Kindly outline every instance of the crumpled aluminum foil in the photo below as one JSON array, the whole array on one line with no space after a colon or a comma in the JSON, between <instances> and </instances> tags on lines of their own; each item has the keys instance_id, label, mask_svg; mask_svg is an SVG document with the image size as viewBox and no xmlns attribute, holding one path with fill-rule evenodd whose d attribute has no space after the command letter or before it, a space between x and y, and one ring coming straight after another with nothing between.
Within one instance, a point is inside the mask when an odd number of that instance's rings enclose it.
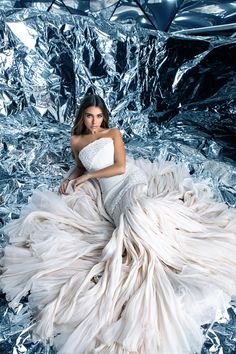
<instances>
[{"instance_id":1,"label":"crumpled aluminum foil","mask_svg":"<svg viewBox=\"0 0 236 354\"><path fill-rule=\"evenodd\" d=\"M235 9L235 3L231 0L158 0L68 0L26 0L22 1L16 0L1 0L0 9L6 10L6 8L13 9L32 8L40 10L55 12L60 14L64 13L76 15L99 17L111 21L121 23L135 23L144 28L173 32L202 33L217 32L234 33L236 28Z\"/></svg>"},{"instance_id":2,"label":"crumpled aluminum foil","mask_svg":"<svg viewBox=\"0 0 236 354\"><path fill-rule=\"evenodd\" d=\"M104 17L78 16L78 12L70 14L59 1L55 1L48 12L48 2L41 2L41 10L38 2L24 2L26 8L20 9L16 2L3 1L0 5L6 8L0 12L0 123L1 145L0 186L0 216L2 224L18 217L22 204L26 203L34 188L47 187L55 190L73 162L69 145L70 130L76 106L83 95L88 92L95 92L104 97L111 112L111 126L120 126L129 153L136 157L143 156L153 160L164 159L185 161L195 179L207 179L216 198L232 206L236 203L236 182L235 107L236 87L235 64L236 38L227 36L194 36L166 33L141 27L132 22L124 26L118 21L107 21ZM30 332L31 318L26 299L15 313L9 310L2 294L1 301L0 353L53 353L53 349L31 341ZM204 325L207 339L201 353L236 353L236 342L235 302L218 322L212 326ZM7 243L3 234L0 239L2 247ZM88 2L83 1L80 5L88 6ZM81 14L87 10L80 8Z\"/></svg>"},{"instance_id":3,"label":"crumpled aluminum foil","mask_svg":"<svg viewBox=\"0 0 236 354\"><path fill-rule=\"evenodd\" d=\"M173 20L170 25L169 30L170 32L179 31L187 33L210 33L225 32L234 33L236 29L235 2L231 0L220 0L198 1L184 0L178 10Z\"/></svg>"}]
</instances>

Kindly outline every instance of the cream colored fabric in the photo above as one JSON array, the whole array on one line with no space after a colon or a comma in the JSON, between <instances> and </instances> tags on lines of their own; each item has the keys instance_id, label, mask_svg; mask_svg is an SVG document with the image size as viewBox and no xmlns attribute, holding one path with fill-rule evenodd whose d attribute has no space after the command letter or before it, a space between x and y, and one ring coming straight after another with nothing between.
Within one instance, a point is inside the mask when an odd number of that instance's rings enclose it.
<instances>
[{"instance_id":1,"label":"cream colored fabric","mask_svg":"<svg viewBox=\"0 0 236 354\"><path fill-rule=\"evenodd\" d=\"M5 232L10 236L10 243L6 248L2 261L5 271L1 278L1 285L12 307L17 306L21 298L30 291L29 301L36 314L33 334L45 341L49 339L56 345L60 354L110 353L119 354L188 354L199 353L203 340L201 324L214 319L218 310L224 310L227 306L231 295L236 293L236 225L235 211L223 204L213 201L209 188L203 183L194 183L183 165L170 162L155 164L143 159L135 160L128 158L127 171L124 175L85 182L73 194L70 182L67 190L69 195L61 197L50 191L35 191L28 205L23 208L21 218L6 225ZM112 164L114 160L114 146L111 138L102 138L84 148L79 155L87 170L96 170Z\"/></svg>"}]
</instances>

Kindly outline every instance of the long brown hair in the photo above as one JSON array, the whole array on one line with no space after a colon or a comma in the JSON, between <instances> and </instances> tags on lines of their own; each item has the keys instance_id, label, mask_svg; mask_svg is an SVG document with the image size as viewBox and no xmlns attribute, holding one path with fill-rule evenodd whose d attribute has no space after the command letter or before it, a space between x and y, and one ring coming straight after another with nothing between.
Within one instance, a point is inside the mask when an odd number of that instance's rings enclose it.
<instances>
[{"instance_id":1,"label":"long brown hair","mask_svg":"<svg viewBox=\"0 0 236 354\"><path fill-rule=\"evenodd\" d=\"M103 99L100 96L92 94L91 94L84 96L84 97L81 101L78 111L77 111L74 123L72 130L72 135L78 135L85 134L86 132L86 127L83 120L85 110L89 107L99 107L101 110L103 114L103 120L101 126L101 127L106 128L108 128L109 113L105 103Z\"/></svg>"}]
</instances>

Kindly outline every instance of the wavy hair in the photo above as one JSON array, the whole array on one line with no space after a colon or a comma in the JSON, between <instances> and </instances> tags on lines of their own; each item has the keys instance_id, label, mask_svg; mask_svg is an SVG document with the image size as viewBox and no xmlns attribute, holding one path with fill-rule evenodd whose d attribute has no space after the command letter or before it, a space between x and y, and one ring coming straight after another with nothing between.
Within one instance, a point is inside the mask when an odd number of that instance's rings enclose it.
<instances>
[{"instance_id":1,"label":"wavy hair","mask_svg":"<svg viewBox=\"0 0 236 354\"><path fill-rule=\"evenodd\" d=\"M84 97L81 101L79 108L76 114L74 124L72 130L72 135L79 135L86 134L87 129L84 123L84 114L85 110L89 107L96 107L100 108L103 114L103 120L101 126L101 127L106 128L108 128L109 112L104 101L100 96L92 94L91 94L84 96Z\"/></svg>"}]
</instances>

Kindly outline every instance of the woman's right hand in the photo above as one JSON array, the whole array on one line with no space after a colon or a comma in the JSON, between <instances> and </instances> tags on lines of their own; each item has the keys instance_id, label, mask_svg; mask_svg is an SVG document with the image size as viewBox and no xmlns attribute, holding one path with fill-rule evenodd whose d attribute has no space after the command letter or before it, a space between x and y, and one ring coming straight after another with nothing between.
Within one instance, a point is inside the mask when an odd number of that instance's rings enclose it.
<instances>
[{"instance_id":1,"label":"woman's right hand","mask_svg":"<svg viewBox=\"0 0 236 354\"><path fill-rule=\"evenodd\" d=\"M65 193L67 188L67 187L70 180L68 179L67 179L63 181L60 186L59 189L58 193L61 194L67 194Z\"/></svg>"}]
</instances>

